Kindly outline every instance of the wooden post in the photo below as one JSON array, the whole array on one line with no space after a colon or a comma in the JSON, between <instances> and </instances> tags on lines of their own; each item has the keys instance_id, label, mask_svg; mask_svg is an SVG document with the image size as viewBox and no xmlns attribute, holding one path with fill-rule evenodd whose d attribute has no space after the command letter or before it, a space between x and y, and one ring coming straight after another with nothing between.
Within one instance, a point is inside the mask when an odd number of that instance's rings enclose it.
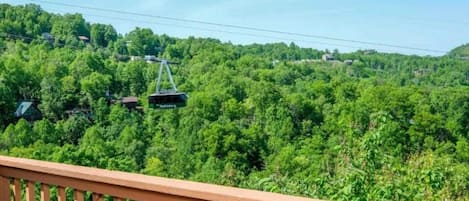
<instances>
[{"instance_id":1,"label":"wooden post","mask_svg":"<svg viewBox=\"0 0 469 201\"><path fill-rule=\"evenodd\" d=\"M84 192L80 190L75 190L74 193L74 201L84 201Z\"/></svg>"},{"instance_id":2,"label":"wooden post","mask_svg":"<svg viewBox=\"0 0 469 201\"><path fill-rule=\"evenodd\" d=\"M27 182L26 191L26 201L35 201L35 183L33 181L29 181Z\"/></svg>"},{"instance_id":3,"label":"wooden post","mask_svg":"<svg viewBox=\"0 0 469 201\"><path fill-rule=\"evenodd\" d=\"M9 178L3 177L0 176L0 200L5 201L9 201L10 199L10 183Z\"/></svg>"},{"instance_id":4,"label":"wooden post","mask_svg":"<svg viewBox=\"0 0 469 201\"><path fill-rule=\"evenodd\" d=\"M13 191L14 197L14 201L21 201L22 197L21 183L20 179L14 179L14 184Z\"/></svg>"},{"instance_id":5,"label":"wooden post","mask_svg":"<svg viewBox=\"0 0 469 201\"><path fill-rule=\"evenodd\" d=\"M92 198L93 201L103 201L104 200L104 196L96 193L93 193Z\"/></svg>"},{"instance_id":6,"label":"wooden post","mask_svg":"<svg viewBox=\"0 0 469 201\"><path fill-rule=\"evenodd\" d=\"M65 188L60 186L58 186L57 189L58 193L57 197L58 199L56 200L61 201L66 201L66 197Z\"/></svg>"},{"instance_id":7,"label":"wooden post","mask_svg":"<svg viewBox=\"0 0 469 201\"><path fill-rule=\"evenodd\" d=\"M48 184L43 184L45 183L41 184L41 201L50 201L50 189Z\"/></svg>"}]
</instances>

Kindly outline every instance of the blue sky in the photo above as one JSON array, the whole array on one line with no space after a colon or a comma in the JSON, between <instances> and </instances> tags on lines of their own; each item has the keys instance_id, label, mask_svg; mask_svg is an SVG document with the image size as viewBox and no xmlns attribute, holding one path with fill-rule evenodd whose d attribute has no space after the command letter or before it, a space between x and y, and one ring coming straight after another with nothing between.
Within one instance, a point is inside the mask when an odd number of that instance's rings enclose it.
<instances>
[{"instance_id":1,"label":"blue sky","mask_svg":"<svg viewBox=\"0 0 469 201\"><path fill-rule=\"evenodd\" d=\"M360 1L350 0L331 0L327 1L309 0L226 0L222 1L206 0L195 1L189 0L126 0L112 1L80 0L68 1L48 0L55 2L60 2L91 7L121 10L146 14L245 26L346 39L448 51L457 46L469 42L469 0L392 0L387 1L365 0ZM157 34L165 33L171 36L182 37L193 36L210 37L238 44L277 42L294 42L303 47L310 47L318 49L338 49L342 52L347 52L355 50L369 48L387 52L397 52L406 54L433 55L439 55L443 53L436 53L350 43L345 42L296 36L289 36L196 24L177 22L155 18L126 15L72 7L67 7L26 0L1 0L6 3L13 4L37 3L47 11L57 13L76 12L81 13L88 21L111 24L121 33L125 34L137 26L151 28ZM219 31L238 32L233 34ZM239 32L251 34L251 35L240 34Z\"/></svg>"}]
</instances>

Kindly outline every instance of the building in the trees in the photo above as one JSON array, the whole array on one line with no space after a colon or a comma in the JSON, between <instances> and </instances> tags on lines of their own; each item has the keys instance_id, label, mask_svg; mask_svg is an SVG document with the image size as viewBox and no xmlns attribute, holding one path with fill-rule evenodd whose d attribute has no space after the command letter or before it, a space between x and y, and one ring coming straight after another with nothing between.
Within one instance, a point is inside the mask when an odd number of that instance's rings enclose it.
<instances>
[{"instance_id":1,"label":"building in the trees","mask_svg":"<svg viewBox=\"0 0 469 201\"><path fill-rule=\"evenodd\" d=\"M130 56L130 60L133 61L137 61L143 59L139 56Z\"/></svg>"},{"instance_id":2,"label":"building in the trees","mask_svg":"<svg viewBox=\"0 0 469 201\"><path fill-rule=\"evenodd\" d=\"M49 33L45 32L43 33L41 34L43 35L41 35L43 39L49 42L49 43L53 43L54 41L55 40L53 35Z\"/></svg>"},{"instance_id":3,"label":"building in the trees","mask_svg":"<svg viewBox=\"0 0 469 201\"><path fill-rule=\"evenodd\" d=\"M344 60L344 64L351 65L353 64L353 60Z\"/></svg>"},{"instance_id":4,"label":"building in the trees","mask_svg":"<svg viewBox=\"0 0 469 201\"><path fill-rule=\"evenodd\" d=\"M157 57L153 55L145 55L144 60L148 63L152 63L157 61Z\"/></svg>"},{"instance_id":5,"label":"building in the trees","mask_svg":"<svg viewBox=\"0 0 469 201\"><path fill-rule=\"evenodd\" d=\"M131 97L124 97L117 102L119 102L123 105L127 107L129 109L133 109L137 108L138 104L138 98L133 96L129 96Z\"/></svg>"},{"instance_id":6,"label":"building in the trees","mask_svg":"<svg viewBox=\"0 0 469 201\"><path fill-rule=\"evenodd\" d=\"M333 55L329 54L325 54L322 56L322 60L325 61L330 61L334 60L334 59Z\"/></svg>"},{"instance_id":7,"label":"building in the trees","mask_svg":"<svg viewBox=\"0 0 469 201\"><path fill-rule=\"evenodd\" d=\"M89 42L89 38L85 36L78 36L78 38L82 41L86 43L87 42Z\"/></svg>"},{"instance_id":8,"label":"building in the trees","mask_svg":"<svg viewBox=\"0 0 469 201\"><path fill-rule=\"evenodd\" d=\"M33 121L42 119L42 114L38 108L36 103L32 101L22 101L17 104L17 108L14 114L17 119L21 119L22 118L28 121Z\"/></svg>"}]
</instances>

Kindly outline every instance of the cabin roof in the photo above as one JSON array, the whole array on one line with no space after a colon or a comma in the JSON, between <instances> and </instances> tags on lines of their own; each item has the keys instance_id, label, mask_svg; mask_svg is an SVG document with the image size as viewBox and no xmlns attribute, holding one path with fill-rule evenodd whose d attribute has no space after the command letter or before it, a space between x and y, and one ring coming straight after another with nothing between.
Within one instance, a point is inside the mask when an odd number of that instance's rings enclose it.
<instances>
[{"instance_id":1,"label":"cabin roof","mask_svg":"<svg viewBox=\"0 0 469 201\"><path fill-rule=\"evenodd\" d=\"M28 109L32 107L33 103L34 102L27 101L24 101L20 102L15 112L15 116L17 117L21 117L25 114Z\"/></svg>"},{"instance_id":2,"label":"cabin roof","mask_svg":"<svg viewBox=\"0 0 469 201\"><path fill-rule=\"evenodd\" d=\"M153 55L145 55L144 58L144 60L149 61L156 61L157 59L157 57Z\"/></svg>"},{"instance_id":3,"label":"cabin roof","mask_svg":"<svg viewBox=\"0 0 469 201\"><path fill-rule=\"evenodd\" d=\"M133 96L129 96L131 97L123 97L121 101L121 103L134 103L138 102L138 98Z\"/></svg>"},{"instance_id":4,"label":"cabin roof","mask_svg":"<svg viewBox=\"0 0 469 201\"><path fill-rule=\"evenodd\" d=\"M78 36L79 39L84 41L88 41L90 39L88 37L84 36Z\"/></svg>"},{"instance_id":5,"label":"cabin roof","mask_svg":"<svg viewBox=\"0 0 469 201\"><path fill-rule=\"evenodd\" d=\"M42 37L47 40L54 39L54 36L51 34L47 32L43 32L45 33L42 33Z\"/></svg>"}]
</instances>

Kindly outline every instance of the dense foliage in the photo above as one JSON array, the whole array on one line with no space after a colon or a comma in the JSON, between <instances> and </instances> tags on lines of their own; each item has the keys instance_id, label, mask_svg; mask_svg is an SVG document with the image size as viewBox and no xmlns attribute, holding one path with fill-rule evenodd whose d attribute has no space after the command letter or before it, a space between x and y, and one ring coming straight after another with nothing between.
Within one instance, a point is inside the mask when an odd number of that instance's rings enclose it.
<instances>
[{"instance_id":1,"label":"dense foliage","mask_svg":"<svg viewBox=\"0 0 469 201\"><path fill-rule=\"evenodd\" d=\"M194 38L181 39L156 34L150 29L138 28L125 35L120 35L109 25L87 23L80 14L59 15L47 13L36 5L12 6L1 4L0 9L0 113L0 153L7 155L199 181L335 200L469 200L469 62L448 56L436 57L409 56L365 51L341 54L334 50L336 60L354 60L353 64L347 65L341 62L326 62L319 60L324 52L282 43L261 45L257 44L241 46L212 39ZM154 91L158 64L127 60L130 55L146 56L150 54L181 62L173 69L178 87L190 96L187 107L175 110L148 109L146 97ZM38 121L14 120L15 102L26 99L38 100L44 118ZM117 96L138 96L144 107L143 112L131 110L117 104L108 104L105 98L106 89ZM92 109L92 117L76 114L69 115L64 112L73 108ZM90 37L90 43L81 42L77 36ZM43 33L50 33L54 38L45 38Z\"/></svg>"}]
</instances>

